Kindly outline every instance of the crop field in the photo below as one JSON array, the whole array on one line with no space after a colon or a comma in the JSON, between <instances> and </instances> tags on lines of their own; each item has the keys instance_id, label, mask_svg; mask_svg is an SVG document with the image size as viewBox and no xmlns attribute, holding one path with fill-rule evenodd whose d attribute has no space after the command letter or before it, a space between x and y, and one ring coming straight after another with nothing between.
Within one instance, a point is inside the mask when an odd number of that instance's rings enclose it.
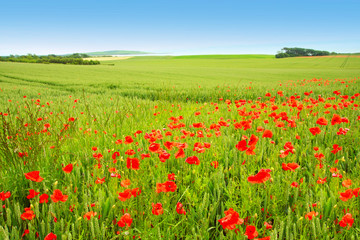
<instances>
[{"instance_id":1,"label":"crop field","mask_svg":"<svg viewBox=\"0 0 360 240\"><path fill-rule=\"evenodd\" d=\"M276 59L269 55L205 55L193 56L134 57L118 60L107 60L95 66L15 63L0 62L0 239L264 239L360 239L360 233L360 146L360 58L356 56Z\"/></svg>"}]
</instances>

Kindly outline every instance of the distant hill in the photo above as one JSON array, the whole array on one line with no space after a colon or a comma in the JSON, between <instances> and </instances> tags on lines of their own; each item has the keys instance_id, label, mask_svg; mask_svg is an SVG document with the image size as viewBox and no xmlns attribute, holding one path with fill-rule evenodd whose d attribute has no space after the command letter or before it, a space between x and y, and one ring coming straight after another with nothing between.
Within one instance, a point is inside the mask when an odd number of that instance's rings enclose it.
<instances>
[{"instance_id":1,"label":"distant hill","mask_svg":"<svg viewBox=\"0 0 360 240\"><path fill-rule=\"evenodd\" d=\"M118 55L135 55L140 54L138 55L147 54L151 54L148 52L137 51L119 50L109 50L111 51L106 51L90 52L84 53L91 56L101 56Z\"/></svg>"}]
</instances>

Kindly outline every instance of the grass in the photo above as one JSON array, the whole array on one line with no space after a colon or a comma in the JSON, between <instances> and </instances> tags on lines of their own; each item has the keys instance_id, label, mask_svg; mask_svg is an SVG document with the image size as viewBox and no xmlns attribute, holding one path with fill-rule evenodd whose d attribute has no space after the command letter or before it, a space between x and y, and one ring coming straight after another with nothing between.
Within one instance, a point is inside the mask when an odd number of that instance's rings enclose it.
<instances>
[{"instance_id":1,"label":"grass","mask_svg":"<svg viewBox=\"0 0 360 240\"><path fill-rule=\"evenodd\" d=\"M152 57L148 56L106 62L114 65L73 66L12 63L0 63L0 190L3 208L0 208L0 239L21 239L25 229L30 231L22 239L34 239L37 233L42 240L50 233L56 234L58 239L186 239L249 239L245 234L247 226L255 226L259 238L284 239L359 239L360 200L353 192L360 187L358 158L360 153L357 141L360 137L359 96L360 66L358 58L309 58L276 59L272 58L204 58ZM237 230L219 222L231 207L245 223L233 225ZM262 184L249 183L248 177L256 174L262 169L271 169L270 177ZM175 191L157 192L159 183L176 182ZM338 224L348 211L354 220L354 224L343 227ZM38 170L43 181L35 182L25 178L25 174ZM51 197L57 189L69 197L64 201L54 201ZM154 216L152 203L162 203L163 214ZM292 171L284 171L282 163L297 163L300 167ZM31 220L23 220L21 216L29 206L34 215ZM335 113L344 118L344 122L334 125L330 124ZM253 135L259 138L251 154L249 138ZM340 199L340 194L348 189L353 189L346 202ZM129 213L133 223L124 226L120 220ZM200 164L189 164L185 159L197 155ZM179 214L176 210L177 203L181 203L187 215ZM246 141L246 152L236 147L242 139ZM262 138L264 129L270 130L274 135L270 138ZM282 156L289 141L295 149ZM327 125L316 124L320 116L329 120ZM48 194L48 203L39 203L41 194ZM126 195L127 188L135 191L120 201L119 194ZM31 189L41 193L33 198L27 198ZM308 130L319 126L321 133L314 135ZM70 163L74 166L69 174L62 169ZM334 144L340 145L341 150L333 154ZM352 185L345 187L343 181L352 179ZM264 221L272 225L272 229L265 229ZM161 149L153 151L154 143L158 143ZM324 184L317 183L318 179L327 177ZM175 180L168 180L171 173L175 174ZM181 148L185 156L176 156ZM131 161L139 160L139 169ZM6 192L11 192L11 197L3 197ZM312 211L314 216L311 220L307 217ZM123 181L127 179L132 183L128 186ZM290 187L295 181L299 187ZM130 137L134 140L125 142Z\"/></svg>"}]
</instances>

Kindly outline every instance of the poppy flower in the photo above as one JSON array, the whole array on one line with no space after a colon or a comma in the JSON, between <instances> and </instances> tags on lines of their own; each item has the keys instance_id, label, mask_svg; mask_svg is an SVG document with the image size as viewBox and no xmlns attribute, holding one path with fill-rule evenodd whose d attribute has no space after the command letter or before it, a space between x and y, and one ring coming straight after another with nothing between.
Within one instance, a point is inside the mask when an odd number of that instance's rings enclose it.
<instances>
[{"instance_id":1,"label":"poppy flower","mask_svg":"<svg viewBox=\"0 0 360 240\"><path fill-rule=\"evenodd\" d=\"M175 180L175 176L176 177L174 173L170 173L172 174L168 174L168 180L171 181L171 180Z\"/></svg>"},{"instance_id":2,"label":"poppy flower","mask_svg":"<svg viewBox=\"0 0 360 240\"><path fill-rule=\"evenodd\" d=\"M352 180L350 179L346 179L348 180L344 180L342 183L342 186L348 188L352 185Z\"/></svg>"},{"instance_id":3,"label":"poppy flower","mask_svg":"<svg viewBox=\"0 0 360 240\"><path fill-rule=\"evenodd\" d=\"M297 182L293 182L291 185L291 187L295 188L299 187L299 184Z\"/></svg>"},{"instance_id":4,"label":"poppy flower","mask_svg":"<svg viewBox=\"0 0 360 240\"><path fill-rule=\"evenodd\" d=\"M40 194L40 192L36 192L34 189L30 189L29 192L29 196L28 194L27 199L31 199Z\"/></svg>"},{"instance_id":5,"label":"poppy flower","mask_svg":"<svg viewBox=\"0 0 360 240\"><path fill-rule=\"evenodd\" d=\"M186 213L185 209L184 209L182 204L179 202L178 201L176 208L177 213L181 215L181 214L186 215Z\"/></svg>"},{"instance_id":6,"label":"poppy flower","mask_svg":"<svg viewBox=\"0 0 360 240\"><path fill-rule=\"evenodd\" d=\"M126 225L127 229L129 226L130 228L133 220L134 219L132 219L130 214L129 213L125 213L120 219L117 224L118 224L119 227L125 227Z\"/></svg>"},{"instance_id":7,"label":"poppy flower","mask_svg":"<svg viewBox=\"0 0 360 240\"><path fill-rule=\"evenodd\" d=\"M267 222L264 222L264 227L265 225L266 229L271 229L274 227L272 225Z\"/></svg>"},{"instance_id":8,"label":"poppy flower","mask_svg":"<svg viewBox=\"0 0 360 240\"><path fill-rule=\"evenodd\" d=\"M323 179L319 177L317 181L318 184L323 184L328 181L325 179L328 177L323 178Z\"/></svg>"},{"instance_id":9,"label":"poppy flower","mask_svg":"<svg viewBox=\"0 0 360 240\"><path fill-rule=\"evenodd\" d=\"M50 196L53 202L55 202L55 203L59 201L64 202L66 202L68 198L68 195L63 195L61 191L62 190L55 189L53 193L54 194Z\"/></svg>"},{"instance_id":10,"label":"poppy flower","mask_svg":"<svg viewBox=\"0 0 360 240\"><path fill-rule=\"evenodd\" d=\"M271 130L264 130L262 137L263 138L272 138L273 136L273 134Z\"/></svg>"},{"instance_id":11,"label":"poppy flower","mask_svg":"<svg viewBox=\"0 0 360 240\"><path fill-rule=\"evenodd\" d=\"M219 164L218 161L212 161L211 163L211 167L212 166L216 169L217 168Z\"/></svg>"},{"instance_id":12,"label":"poppy flower","mask_svg":"<svg viewBox=\"0 0 360 240\"><path fill-rule=\"evenodd\" d=\"M180 148L176 154L175 152L175 157L176 159L181 158L185 158L185 153L183 149L184 148Z\"/></svg>"},{"instance_id":13,"label":"poppy flower","mask_svg":"<svg viewBox=\"0 0 360 240\"><path fill-rule=\"evenodd\" d=\"M190 156L192 157L188 157L185 161L186 162L189 164L193 164L198 165L200 164L200 161L197 156Z\"/></svg>"},{"instance_id":14,"label":"poppy flower","mask_svg":"<svg viewBox=\"0 0 360 240\"><path fill-rule=\"evenodd\" d=\"M305 215L305 218L307 218L305 219L312 220L312 218L318 215L318 212L312 211L308 213Z\"/></svg>"},{"instance_id":15,"label":"poppy flower","mask_svg":"<svg viewBox=\"0 0 360 240\"><path fill-rule=\"evenodd\" d=\"M343 201L347 201L353 197L353 191L350 189L346 190L345 192L341 193L340 194L340 199Z\"/></svg>"},{"instance_id":16,"label":"poppy flower","mask_svg":"<svg viewBox=\"0 0 360 240\"><path fill-rule=\"evenodd\" d=\"M126 180L122 180L120 184L121 184L121 186L126 188L131 185L131 181L128 179L124 179Z\"/></svg>"},{"instance_id":17,"label":"poppy flower","mask_svg":"<svg viewBox=\"0 0 360 240\"><path fill-rule=\"evenodd\" d=\"M93 217L97 215L97 212L90 211L86 213L85 213L83 217L85 219L90 220L92 216Z\"/></svg>"},{"instance_id":18,"label":"poppy flower","mask_svg":"<svg viewBox=\"0 0 360 240\"><path fill-rule=\"evenodd\" d=\"M57 236L53 233L52 232L50 233L49 234L45 236L44 240L57 240Z\"/></svg>"},{"instance_id":19,"label":"poppy flower","mask_svg":"<svg viewBox=\"0 0 360 240\"><path fill-rule=\"evenodd\" d=\"M133 142L133 138L130 136L126 136L125 139L124 143L127 144L131 144Z\"/></svg>"},{"instance_id":20,"label":"poppy flower","mask_svg":"<svg viewBox=\"0 0 360 240\"><path fill-rule=\"evenodd\" d=\"M175 192L177 188L177 186L175 182L171 181L168 181L164 183L157 183L156 186L156 191L157 193L164 192Z\"/></svg>"},{"instance_id":21,"label":"poppy flower","mask_svg":"<svg viewBox=\"0 0 360 240\"><path fill-rule=\"evenodd\" d=\"M11 192L10 191L6 192L2 191L4 192L0 192L0 200L4 201L9 198L10 198L11 194Z\"/></svg>"},{"instance_id":22,"label":"poppy flower","mask_svg":"<svg viewBox=\"0 0 360 240\"><path fill-rule=\"evenodd\" d=\"M289 164L282 163L282 169L286 171L290 170L291 171L296 171L294 170L300 167L297 163L287 163Z\"/></svg>"},{"instance_id":23,"label":"poppy flower","mask_svg":"<svg viewBox=\"0 0 360 240\"><path fill-rule=\"evenodd\" d=\"M48 200L49 196L45 193L41 195L40 195L39 199L40 199L39 203L48 203Z\"/></svg>"},{"instance_id":24,"label":"poppy flower","mask_svg":"<svg viewBox=\"0 0 360 240\"><path fill-rule=\"evenodd\" d=\"M127 167L128 169L139 170L139 167L140 163L139 159L135 158L127 158Z\"/></svg>"},{"instance_id":25,"label":"poppy flower","mask_svg":"<svg viewBox=\"0 0 360 240\"><path fill-rule=\"evenodd\" d=\"M341 148L343 147L338 146L340 145L334 144L333 146L333 150L331 151L334 155L335 154L343 149Z\"/></svg>"},{"instance_id":26,"label":"poppy flower","mask_svg":"<svg viewBox=\"0 0 360 240\"><path fill-rule=\"evenodd\" d=\"M105 181L105 177L101 178L101 180L98 176L97 179L95 182L95 184L103 184Z\"/></svg>"},{"instance_id":27,"label":"poppy flower","mask_svg":"<svg viewBox=\"0 0 360 240\"><path fill-rule=\"evenodd\" d=\"M258 232L256 231L256 227L251 225L248 225L246 228L244 236L245 234L248 238L249 239L253 239L258 236Z\"/></svg>"},{"instance_id":28,"label":"poppy flower","mask_svg":"<svg viewBox=\"0 0 360 240\"><path fill-rule=\"evenodd\" d=\"M152 208L153 206L152 210L152 214L155 215L162 215L164 211L164 210L161 203L155 203L157 204L152 203Z\"/></svg>"},{"instance_id":29,"label":"poppy flower","mask_svg":"<svg viewBox=\"0 0 360 240\"><path fill-rule=\"evenodd\" d=\"M156 143L151 143L149 147L149 151L152 152L156 153L157 152L160 150L160 144Z\"/></svg>"},{"instance_id":30,"label":"poppy flower","mask_svg":"<svg viewBox=\"0 0 360 240\"><path fill-rule=\"evenodd\" d=\"M354 221L354 219L353 219L351 214L349 213L348 213L344 215L342 219L339 223L340 226L343 227L347 227L345 226L351 227L353 225Z\"/></svg>"},{"instance_id":31,"label":"poppy flower","mask_svg":"<svg viewBox=\"0 0 360 240\"><path fill-rule=\"evenodd\" d=\"M247 178L248 182L253 183L263 183L270 179L271 177L270 172L272 171L269 169L261 169L256 175L250 176Z\"/></svg>"},{"instance_id":32,"label":"poppy flower","mask_svg":"<svg viewBox=\"0 0 360 240\"><path fill-rule=\"evenodd\" d=\"M33 220L31 219L35 218L34 210L33 212L31 209L31 207L27 208L25 208L25 212L21 214L21 219L24 220Z\"/></svg>"},{"instance_id":33,"label":"poppy flower","mask_svg":"<svg viewBox=\"0 0 360 240\"><path fill-rule=\"evenodd\" d=\"M126 201L126 200L131 198L132 197L131 190L132 189L127 189L123 192L120 192L118 198L120 201Z\"/></svg>"},{"instance_id":34,"label":"poppy flower","mask_svg":"<svg viewBox=\"0 0 360 240\"><path fill-rule=\"evenodd\" d=\"M239 219L239 214L231 208L229 210L225 211L224 210L225 216L225 217L218 220L220 224L221 224L224 229L227 229L232 230L236 228L235 224L236 225L240 225L244 223L244 220L240 218Z\"/></svg>"},{"instance_id":35,"label":"poppy flower","mask_svg":"<svg viewBox=\"0 0 360 240\"><path fill-rule=\"evenodd\" d=\"M328 120L326 118L322 117L320 117L316 122L316 124L320 125L325 126L328 124Z\"/></svg>"},{"instance_id":36,"label":"poppy flower","mask_svg":"<svg viewBox=\"0 0 360 240\"><path fill-rule=\"evenodd\" d=\"M31 171L33 172L25 173L26 180L27 179L28 179L35 182L39 182L43 181L43 178L39 176L39 171Z\"/></svg>"},{"instance_id":37,"label":"poppy flower","mask_svg":"<svg viewBox=\"0 0 360 240\"><path fill-rule=\"evenodd\" d=\"M318 127L312 127L314 128L309 128L309 131L313 134L311 135L316 135L321 133L321 129Z\"/></svg>"},{"instance_id":38,"label":"poppy flower","mask_svg":"<svg viewBox=\"0 0 360 240\"><path fill-rule=\"evenodd\" d=\"M63 168L61 169L66 173L71 173L73 169L73 163L72 165L71 163L67 165Z\"/></svg>"},{"instance_id":39,"label":"poppy flower","mask_svg":"<svg viewBox=\"0 0 360 240\"><path fill-rule=\"evenodd\" d=\"M239 141L237 145L235 147L240 151L246 151L248 149L246 140L243 140Z\"/></svg>"},{"instance_id":40,"label":"poppy flower","mask_svg":"<svg viewBox=\"0 0 360 240\"><path fill-rule=\"evenodd\" d=\"M342 119L339 115L335 114L334 113L331 121L331 125L340 124L342 123Z\"/></svg>"}]
</instances>

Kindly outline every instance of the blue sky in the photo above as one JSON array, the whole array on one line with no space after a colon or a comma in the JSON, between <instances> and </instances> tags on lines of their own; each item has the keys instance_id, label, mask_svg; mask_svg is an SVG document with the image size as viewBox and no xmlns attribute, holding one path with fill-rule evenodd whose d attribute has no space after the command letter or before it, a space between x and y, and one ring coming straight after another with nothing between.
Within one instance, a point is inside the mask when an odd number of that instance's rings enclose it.
<instances>
[{"instance_id":1,"label":"blue sky","mask_svg":"<svg viewBox=\"0 0 360 240\"><path fill-rule=\"evenodd\" d=\"M73 0L52 1L34 0L30 1L4 0L0 2L0 55L33 53L38 54L57 54L111 50L135 50L162 53L185 54L203 54L222 53L226 54L247 53L257 53L274 54L283 47L300 47L341 52L360 52L360 20L359 16L360 0L306 0L300 1L290 0L284 1L256 0L238 1L222 0L126 0L111 1Z\"/></svg>"}]
</instances>

